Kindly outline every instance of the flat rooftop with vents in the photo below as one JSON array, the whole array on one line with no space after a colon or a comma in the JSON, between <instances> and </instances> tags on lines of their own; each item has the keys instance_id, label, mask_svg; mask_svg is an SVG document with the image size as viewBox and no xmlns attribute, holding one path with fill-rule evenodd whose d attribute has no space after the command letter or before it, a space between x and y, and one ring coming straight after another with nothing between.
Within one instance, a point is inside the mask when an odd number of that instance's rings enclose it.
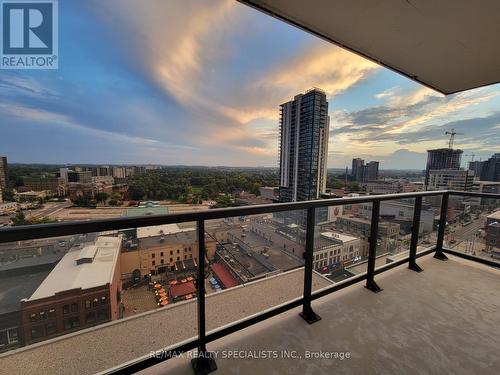
<instances>
[{"instance_id":1,"label":"flat rooftop with vents","mask_svg":"<svg viewBox=\"0 0 500 375\"><path fill-rule=\"evenodd\" d=\"M121 246L121 237L110 237L105 236L97 238L95 245L88 245L81 248L77 247L70 250L60 261L31 296L27 301L30 301L53 296L58 293L78 288L87 289L111 283Z\"/></svg>"}]
</instances>

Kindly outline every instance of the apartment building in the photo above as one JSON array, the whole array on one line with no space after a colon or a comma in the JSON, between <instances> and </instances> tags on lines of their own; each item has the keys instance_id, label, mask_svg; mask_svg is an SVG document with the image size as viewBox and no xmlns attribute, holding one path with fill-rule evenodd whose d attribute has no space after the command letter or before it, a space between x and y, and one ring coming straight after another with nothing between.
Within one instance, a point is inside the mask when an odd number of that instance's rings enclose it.
<instances>
[{"instance_id":1,"label":"apartment building","mask_svg":"<svg viewBox=\"0 0 500 375\"><path fill-rule=\"evenodd\" d=\"M38 287L30 297L21 301L21 329L25 345L90 327L107 321L119 319L122 313L121 298L120 261L121 237L100 236L96 239L95 243L88 244L70 249Z\"/></svg>"},{"instance_id":2,"label":"apartment building","mask_svg":"<svg viewBox=\"0 0 500 375\"><path fill-rule=\"evenodd\" d=\"M185 231L166 232L149 236L145 236L138 233L137 246L123 250L121 258L122 279L128 279L132 278L134 274L138 275L142 278L150 274L155 275L164 273L167 271L175 270L176 266L181 269L185 267L196 267L198 260L198 249L197 232L192 229ZM205 242L206 256L208 260L212 260L215 256L216 244L216 240L205 234Z\"/></svg>"},{"instance_id":3,"label":"apartment building","mask_svg":"<svg viewBox=\"0 0 500 375\"><path fill-rule=\"evenodd\" d=\"M361 242L360 249L361 249L360 254L362 258L367 257L369 244L368 240L371 228L371 220L365 219L360 217L348 216L342 216L336 222L336 229L345 233L350 234L360 238ZM377 246L377 251L380 253L393 252L397 249L400 235L400 224L381 221L378 227L378 239L380 240Z\"/></svg>"},{"instance_id":4,"label":"apartment building","mask_svg":"<svg viewBox=\"0 0 500 375\"><path fill-rule=\"evenodd\" d=\"M326 267L333 266L342 266L357 259L358 261L361 257L360 247L361 243L359 238L336 232L326 231L315 237L315 245L313 259L313 267L317 270L322 270Z\"/></svg>"}]
</instances>

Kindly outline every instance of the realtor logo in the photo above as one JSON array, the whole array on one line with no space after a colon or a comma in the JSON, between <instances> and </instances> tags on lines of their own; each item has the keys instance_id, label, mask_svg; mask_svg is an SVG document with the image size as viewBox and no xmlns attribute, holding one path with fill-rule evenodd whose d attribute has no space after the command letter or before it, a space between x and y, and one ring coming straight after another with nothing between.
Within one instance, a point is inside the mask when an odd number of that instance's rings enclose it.
<instances>
[{"instance_id":1,"label":"realtor logo","mask_svg":"<svg viewBox=\"0 0 500 375\"><path fill-rule=\"evenodd\" d=\"M53 0L34 1L22 0L2 0L0 10L1 29L0 68L5 69L58 69L58 22L57 1Z\"/></svg>"}]
</instances>

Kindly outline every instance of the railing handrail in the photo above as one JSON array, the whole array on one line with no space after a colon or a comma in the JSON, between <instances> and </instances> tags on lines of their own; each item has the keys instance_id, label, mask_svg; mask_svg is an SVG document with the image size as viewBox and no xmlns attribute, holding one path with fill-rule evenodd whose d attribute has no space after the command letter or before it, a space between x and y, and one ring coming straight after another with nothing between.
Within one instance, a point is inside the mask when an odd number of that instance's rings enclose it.
<instances>
[{"instance_id":1,"label":"railing handrail","mask_svg":"<svg viewBox=\"0 0 500 375\"><path fill-rule=\"evenodd\" d=\"M499 199L500 194L495 194L441 190L433 191L360 196L356 197L348 197L316 200L284 203L276 203L237 207L210 209L198 211L125 218L127 217L80 221L73 221L10 227L0 229L0 243L60 236L116 230L188 222L195 222L199 220L209 220L240 216L261 214L324 207L381 201L405 199L420 197L437 196L446 194Z\"/></svg>"},{"instance_id":2,"label":"railing handrail","mask_svg":"<svg viewBox=\"0 0 500 375\"><path fill-rule=\"evenodd\" d=\"M73 221L30 225L4 228L0 230L0 243L77 234L99 232L110 230L116 230L188 222L195 222L199 220L207 220L249 215L288 211L330 206L397 199L412 198L419 196L430 196L441 195L447 191L431 191L427 192L406 193L340 198L284 203L276 203L237 207L210 209L198 211L136 217L127 218L127 217L80 221Z\"/></svg>"}]
</instances>

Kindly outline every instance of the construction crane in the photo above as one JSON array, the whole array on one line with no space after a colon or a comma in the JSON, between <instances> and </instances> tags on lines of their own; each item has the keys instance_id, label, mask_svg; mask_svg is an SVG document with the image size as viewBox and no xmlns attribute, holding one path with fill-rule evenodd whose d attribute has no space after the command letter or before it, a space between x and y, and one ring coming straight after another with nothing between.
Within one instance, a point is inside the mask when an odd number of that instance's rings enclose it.
<instances>
[{"instance_id":1,"label":"construction crane","mask_svg":"<svg viewBox=\"0 0 500 375\"><path fill-rule=\"evenodd\" d=\"M464 135L464 133L459 133L455 132L455 128L454 130L452 127L451 132L446 130L445 135L450 135L450 139L448 145L449 149L452 149L453 147L454 139L455 135Z\"/></svg>"}]
</instances>

